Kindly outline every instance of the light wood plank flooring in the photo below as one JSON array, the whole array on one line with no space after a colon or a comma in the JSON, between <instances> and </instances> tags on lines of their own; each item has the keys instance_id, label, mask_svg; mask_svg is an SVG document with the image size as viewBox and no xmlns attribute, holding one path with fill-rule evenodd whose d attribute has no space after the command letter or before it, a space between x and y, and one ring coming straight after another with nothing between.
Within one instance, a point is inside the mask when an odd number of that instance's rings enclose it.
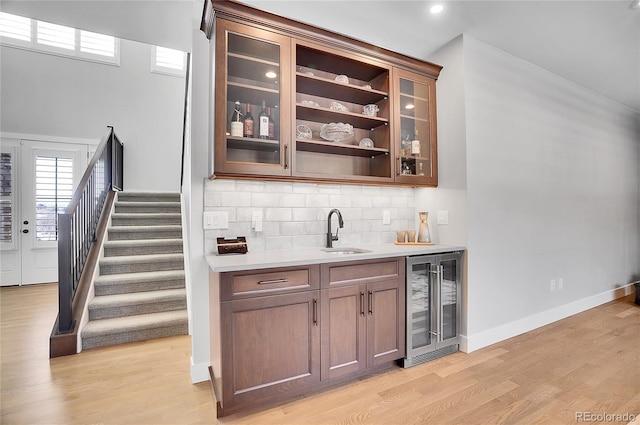
<instances>
[{"instance_id":1,"label":"light wood plank flooring","mask_svg":"<svg viewBox=\"0 0 640 425\"><path fill-rule=\"evenodd\" d=\"M182 336L85 351L78 355L48 360L48 338L56 312L56 284L24 287L1 288L0 292L1 322L1 424L14 424L318 424L576 424L576 412L589 412L593 414L640 414L640 309L629 296L470 354L459 353L410 369L397 369L275 407L239 414L217 420L208 383L192 385L189 378L190 336ZM598 423L628 423L604 419Z\"/></svg>"}]
</instances>

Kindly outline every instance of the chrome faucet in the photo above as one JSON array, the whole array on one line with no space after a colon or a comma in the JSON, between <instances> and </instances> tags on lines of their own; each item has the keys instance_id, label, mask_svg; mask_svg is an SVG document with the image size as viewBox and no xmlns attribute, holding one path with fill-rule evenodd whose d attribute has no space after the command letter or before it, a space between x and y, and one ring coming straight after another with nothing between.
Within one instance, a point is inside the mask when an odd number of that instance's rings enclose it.
<instances>
[{"instance_id":1,"label":"chrome faucet","mask_svg":"<svg viewBox=\"0 0 640 425\"><path fill-rule=\"evenodd\" d=\"M342 215L338 209L333 209L329 212L328 217L327 243L326 248L332 248L332 242L338 240L338 234L339 228L343 228L344 226ZM339 227L336 231L335 235L332 234L331 225L331 218L334 213L336 213L338 217L338 221Z\"/></svg>"}]
</instances>

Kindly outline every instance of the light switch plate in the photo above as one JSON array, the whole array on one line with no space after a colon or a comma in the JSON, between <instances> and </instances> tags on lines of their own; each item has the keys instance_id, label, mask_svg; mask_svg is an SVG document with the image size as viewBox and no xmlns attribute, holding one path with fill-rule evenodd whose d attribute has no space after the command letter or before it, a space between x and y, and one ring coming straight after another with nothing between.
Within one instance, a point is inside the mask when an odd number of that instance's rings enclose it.
<instances>
[{"instance_id":1,"label":"light switch plate","mask_svg":"<svg viewBox=\"0 0 640 425\"><path fill-rule=\"evenodd\" d=\"M205 230L214 229L228 229L229 226L228 221L228 212L204 212L204 220L203 227Z\"/></svg>"},{"instance_id":2,"label":"light switch plate","mask_svg":"<svg viewBox=\"0 0 640 425\"><path fill-rule=\"evenodd\" d=\"M442 225L448 225L449 223L448 211L446 210L442 210L444 211L437 211L437 224Z\"/></svg>"},{"instance_id":3,"label":"light switch plate","mask_svg":"<svg viewBox=\"0 0 640 425\"><path fill-rule=\"evenodd\" d=\"M392 222L391 221L390 211L386 210L384 211L383 212L383 225L388 225Z\"/></svg>"}]
</instances>

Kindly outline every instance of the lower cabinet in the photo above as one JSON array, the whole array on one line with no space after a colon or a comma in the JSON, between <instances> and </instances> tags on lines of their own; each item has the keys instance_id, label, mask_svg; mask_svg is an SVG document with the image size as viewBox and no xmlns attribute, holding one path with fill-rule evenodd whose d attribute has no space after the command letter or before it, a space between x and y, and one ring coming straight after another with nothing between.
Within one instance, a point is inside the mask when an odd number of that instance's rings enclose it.
<instances>
[{"instance_id":1,"label":"lower cabinet","mask_svg":"<svg viewBox=\"0 0 640 425\"><path fill-rule=\"evenodd\" d=\"M222 382L223 399L225 408L237 405L248 405L257 400L276 400L279 395L307 388L320 380L320 333L318 303L318 291L304 292L239 300L223 303L221 312L223 323L221 340L223 357Z\"/></svg>"},{"instance_id":2,"label":"lower cabinet","mask_svg":"<svg viewBox=\"0 0 640 425\"><path fill-rule=\"evenodd\" d=\"M404 282L389 281L321 290L322 319L321 334L321 379L329 379L357 373L363 370L404 357L405 349L404 326Z\"/></svg>"},{"instance_id":3,"label":"lower cabinet","mask_svg":"<svg viewBox=\"0 0 640 425\"><path fill-rule=\"evenodd\" d=\"M286 400L350 378L391 366L405 355L405 258L386 259L324 264L319 266L256 270L249 272L212 273L210 277L211 319L212 382L217 400L217 414L222 416L276 401Z\"/></svg>"}]
</instances>

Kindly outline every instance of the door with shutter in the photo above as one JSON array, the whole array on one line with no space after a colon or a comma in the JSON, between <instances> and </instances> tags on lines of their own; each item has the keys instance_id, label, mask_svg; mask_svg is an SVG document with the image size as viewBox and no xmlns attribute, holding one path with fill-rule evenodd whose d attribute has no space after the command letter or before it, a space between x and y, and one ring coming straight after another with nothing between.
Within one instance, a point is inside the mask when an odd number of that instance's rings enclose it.
<instances>
[{"instance_id":1,"label":"door with shutter","mask_svg":"<svg viewBox=\"0 0 640 425\"><path fill-rule=\"evenodd\" d=\"M2 189L0 201L2 202L2 250L0 259L2 260L2 285L12 285L57 282L57 255L58 225L57 214L64 211L71 199L76 186L86 165L87 157L87 145L55 143L22 140L18 146L12 146L3 142L2 153Z\"/></svg>"}]
</instances>

